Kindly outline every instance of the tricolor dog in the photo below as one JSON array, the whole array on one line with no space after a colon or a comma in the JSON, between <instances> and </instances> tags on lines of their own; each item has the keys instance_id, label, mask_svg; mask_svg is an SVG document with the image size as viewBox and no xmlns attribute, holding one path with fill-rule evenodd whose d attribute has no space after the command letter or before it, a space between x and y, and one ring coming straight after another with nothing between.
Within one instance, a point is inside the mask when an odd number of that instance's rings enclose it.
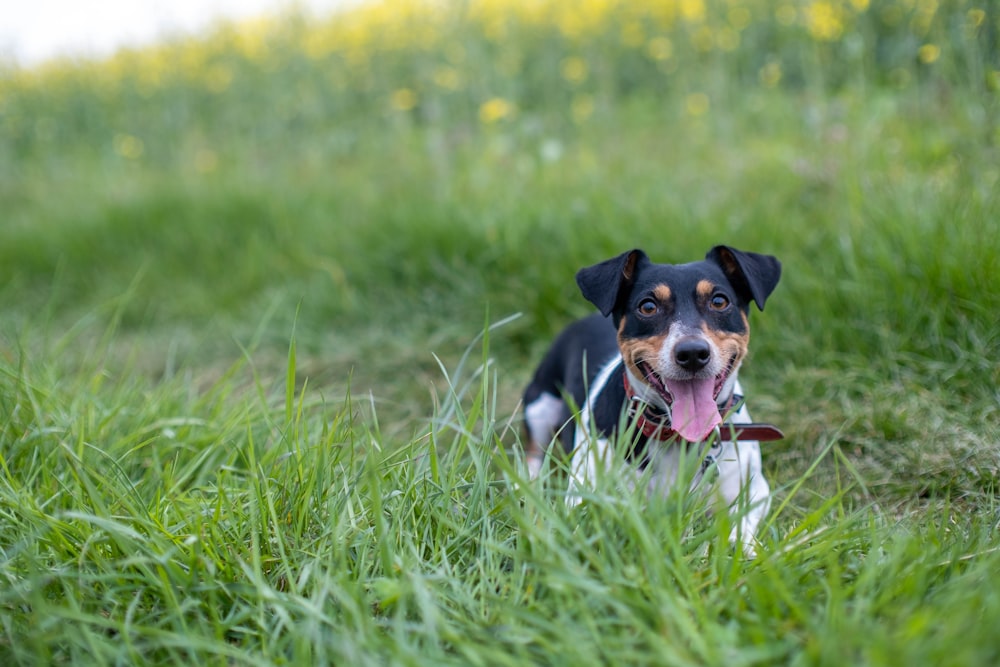
<instances>
[{"instance_id":1,"label":"tricolor dog","mask_svg":"<svg viewBox=\"0 0 1000 667\"><path fill-rule=\"evenodd\" d=\"M702 261L676 265L653 263L642 250L633 250L579 271L576 278L583 295L601 311L569 325L557 338L536 371L524 394L528 471L536 477L545 459L545 449L557 439L571 456L569 500L575 504L600 471L611 470L611 446L625 447L626 473L633 484L649 468L650 492L663 492L675 482L683 455L693 453L703 461L690 484L695 487L709 468L716 467L718 497L740 517L731 539L752 554L757 526L769 509L770 488L762 473L759 441L779 439L782 433L771 425L751 423L737 375L748 349L750 303L761 309L779 281L782 266L774 257L716 245ZM579 415L574 415L571 406L579 406Z\"/></svg>"}]
</instances>

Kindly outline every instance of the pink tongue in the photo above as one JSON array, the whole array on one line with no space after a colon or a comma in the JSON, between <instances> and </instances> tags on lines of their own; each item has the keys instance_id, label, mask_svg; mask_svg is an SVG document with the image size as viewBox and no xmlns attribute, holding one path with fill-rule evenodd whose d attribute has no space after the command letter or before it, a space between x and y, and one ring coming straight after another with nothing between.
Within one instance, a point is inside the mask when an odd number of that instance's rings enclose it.
<instances>
[{"instance_id":1,"label":"pink tongue","mask_svg":"<svg viewBox=\"0 0 1000 667\"><path fill-rule=\"evenodd\" d=\"M714 428L722 421L714 397L714 379L681 381L666 379L666 386L672 397L671 413L672 427L681 437L690 442L704 441Z\"/></svg>"}]
</instances>

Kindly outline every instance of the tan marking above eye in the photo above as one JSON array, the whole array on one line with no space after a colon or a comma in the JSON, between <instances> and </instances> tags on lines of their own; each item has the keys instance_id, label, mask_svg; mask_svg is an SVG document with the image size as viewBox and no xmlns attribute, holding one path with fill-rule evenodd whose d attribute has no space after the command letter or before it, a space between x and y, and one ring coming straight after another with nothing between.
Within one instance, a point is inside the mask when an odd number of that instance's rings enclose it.
<instances>
[{"instance_id":1,"label":"tan marking above eye","mask_svg":"<svg viewBox=\"0 0 1000 667\"><path fill-rule=\"evenodd\" d=\"M711 282L707 280L700 280L696 286L696 291L699 296L706 299L710 297L715 290L715 285Z\"/></svg>"},{"instance_id":2,"label":"tan marking above eye","mask_svg":"<svg viewBox=\"0 0 1000 667\"><path fill-rule=\"evenodd\" d=\"M672 296L672 292L669 286L665 285L657 285L653 290L653 294L661 303L665 303L669 301Z\"/></svg>"}]
</instances>

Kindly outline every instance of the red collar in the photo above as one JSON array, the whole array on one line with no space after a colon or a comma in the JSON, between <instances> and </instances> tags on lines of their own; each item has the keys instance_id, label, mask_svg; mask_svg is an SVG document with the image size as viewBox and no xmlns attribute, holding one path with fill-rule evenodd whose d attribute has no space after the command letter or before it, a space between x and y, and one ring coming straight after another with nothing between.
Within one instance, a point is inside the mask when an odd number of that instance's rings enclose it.
<instances>
[{"instance_id":1,"label":"red collar","mask_svg":"<svg viewBox=\"0 0 1000 667\"><path fill-rule=\"evenodd\" d=\"M681 439L678 433L671 428L669 416L653 408L634 393L628 378L628 372L626 368L623 373L624 387L629 402L628 413L629 419L635 419L636 428L646 437L663 442ZM726 422L714 428L714 430L703 442L713 440L717 433L721 438L734 442L741 441L774 441L784 438L782 431L772 424L760 423L737 424L730 422ZM724 413L730 410L736 402L735 395L730 397L719 411Z\"/></svg>"}]
</instances>

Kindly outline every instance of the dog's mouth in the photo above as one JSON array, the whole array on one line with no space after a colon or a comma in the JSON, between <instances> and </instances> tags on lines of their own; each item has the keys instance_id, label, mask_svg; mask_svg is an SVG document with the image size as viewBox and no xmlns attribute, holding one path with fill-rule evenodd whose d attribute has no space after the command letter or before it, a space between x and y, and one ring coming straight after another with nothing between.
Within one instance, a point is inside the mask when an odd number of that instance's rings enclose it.
<instances>
[{"instance_id":1,"label":"dog's mouth","mask_svg":"<svg viewBox=\"0 0 1000 667\"><path fill-rule=\"evenodd\" d=\"M671 426L683 438L691 442L702 442L722 420L717 403L718 398L735 365L737 355L733 355L722 371L714 377L678 379L666 378L657 373L648 362L638 361L637 366L647 384L658 394L671 409Z\"/></svg>"},{"instance_id":2,"label":"dog's mouth","mask_svg":"<svg viewBox=\"0 0 1000 667\"><path fill-rule=\"evenodd\" d=\"M697 379L667 380L657 373L649 363L644 361L638 361L636 365L645 380L664 400L668 406L672 404L674 399L673 392L669 389L669 385L675 383L711 382L711 393L713 401L718 398L736 363L737 355L733 354L721 373L709 379Z\"/></svg>"}]
</instances>

